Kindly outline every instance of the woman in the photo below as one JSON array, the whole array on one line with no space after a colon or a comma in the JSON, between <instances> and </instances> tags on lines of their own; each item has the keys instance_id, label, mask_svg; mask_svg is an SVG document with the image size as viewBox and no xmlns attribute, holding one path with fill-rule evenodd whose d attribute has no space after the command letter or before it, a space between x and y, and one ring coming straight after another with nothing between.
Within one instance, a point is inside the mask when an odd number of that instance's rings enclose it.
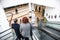
<instances>
[{"instance_id":1,"label":"woman","mask_svg":"<svg viewBox=\"0 0 60 40\"><path fill-rule=\"evenodd\" d=\"M26 40L31 40L30 30L31 26L27 17L23 17L22 22L20 25L20 30L22 35L25 39Z\"/></svg>"}]
</instances>

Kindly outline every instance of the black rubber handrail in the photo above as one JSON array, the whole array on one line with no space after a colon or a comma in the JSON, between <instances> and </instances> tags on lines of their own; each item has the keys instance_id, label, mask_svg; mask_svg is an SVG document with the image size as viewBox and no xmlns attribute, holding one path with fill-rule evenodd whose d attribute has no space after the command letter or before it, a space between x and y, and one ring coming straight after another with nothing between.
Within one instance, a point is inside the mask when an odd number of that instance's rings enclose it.
<instances>
[{"instance_id":1,"label":"black rubber handrail","mask_svg":"<svg viewBox=\"0 0 60 40\"><path fill-rule=\"evenodd\" d=\"M51 24L60 25L60 23L56 22L57 23L51 22L47 22L47 24Z\"/></svg>"},{"instance_id":2,"label":"black rubber handrail","mask_svg":"<svg viewBox=\"0 0 60 40\"><path fill-rule=\"evenodd\" d=\"M6 40L11 37L12 37L14 36L10 36L7 38L3 40Z\"/></svg>"},{"instance_id":3,"label":"black rubber handrail","mask_svg":"<svg viewBox=\"0 0 60 40\"><path fill-rule=\"evenodd\" d=\"M11 29L12 28L10 28L6 30L2 32L0 32L0 34L1 34Z\"/></svg>"},{"instance_id":4,"label":"black rubber handrail","mask_svg":"<svg viewBox=\"0 0 60 40\"><path fill-rule=\"evenodd\" d=\"M12 33L13 32L10 32L0 37L0 39Z\"/></svg>"},{"instance_id":5,"label":"black rubber handrail","mask_svg":"<svg viewBox=\"0 0 60 40\"><path fill-rule=\"evenodd\" d=\"M54 30L60 32L60 30L52 27L46 25L46 27Z\"/></svg>"},{"instance_id":6,"label":"black rubber handrail","mask_svg":"<svg viewBox=\"0 0 60 40\"><path fill-rule=\"evenodd\" d=\"M48 35L55 40L60 40L60 38L55 37L50 33L43 29L38 29L40 30Z\"/></svg>"},{"instance_id":7,"label":"black rubber handrail","mask_svg":"<svg viewBox=\"0 0 60 40\"><path fill-rule=\"evenodd\" d=\"M13 32L10 32L0 37L0 39L12 33ZM0 33L1 34L10 30L11 28L8 29ZM6 39L9 38L8 36Z\"/></svg>"}]
</instances>

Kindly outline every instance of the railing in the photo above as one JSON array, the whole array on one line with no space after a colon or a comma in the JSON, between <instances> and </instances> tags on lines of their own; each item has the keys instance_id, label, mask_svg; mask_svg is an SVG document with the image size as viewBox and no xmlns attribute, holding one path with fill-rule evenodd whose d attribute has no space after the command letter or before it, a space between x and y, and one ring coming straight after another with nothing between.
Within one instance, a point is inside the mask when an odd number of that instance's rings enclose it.
<instances>
[{"instance_id":1,"label":"railing","mask_svg":"<svg viewBox=\"0 0 60 40\"><path fill-rule=\"evenodd\" d=\"M49 30L45 29L45 26L44 28L43 27L39 29L39 30L43 32L55 40L60 40L60 36L54 33ZM54 28L53 30L55 30Z\"/></svg>"},{"instance_id":2,"label":"railing","mask_svg":"<svg viewBox=\"0 0 60 40\"><path fill-rule=\"evenodd\" d=\"M41 35L39 33L38 29L34 29L32 30L33 34L33 39L36 40L40 40Z\"/></svg>"},{"instance_id":3,"label":"railing","mask_svg":"<svg viewBox=\"0 0 60 40\"><path fill-rule=\"evenodd\" d=\"M51 24L60 25L60 22L55 22L57 21L54 22L50 21L49 23L49 21L46 23Z\"/></svg>"},{"instance_id":4,"label":"railing","mask_svg":"<svg viewBox=\"0 0 60 40\"><path fill-rule=\"evenodd\" d=\"M56 31L60 32L60 30L57 29L46 25L46 27L47 27Z\"/></svg>"},{"instance_id":5,"label":"railing","mask_svg":"<svg viewBox=\"0 0 60 40\"><path fill-rule=\"evenodd\" d=\"M46 25L46 27L50 28L56 31L60 32L60 22L47 22ZM56 28L56 26L57 26L57 27Z\"/></svg>"},{"instance_id":6,"label":"railing","mask_svg":"<svg viewBox=\"0 0 60 40\"><path fill-rule=\"evenodd\" d=\"M11 29L11 28L8 29L0 33L1 34Z\"/></svg>"},{"instance_id":7,"label":"railing","mask_svg":"<svg viewBox=\"0 0 60 40\"><path fill-rule=\"evenodd\" d=\"M10 30L12 29L10 28L0 33L1 35L0 34L0 39L2 39L6 40L10 38L10 37L14 37L11 35L12 33ZM11 32L9 32L9 31L10 31ZM7 34L7 32L8 32L8 33ZM4 37L5 37L5 38L4 39Z\"/></svg>"},{"instance_id":8,"label":"railing","mask_svg":"<svg viewBox=\"0 0 60 40\"><path fill-rule=\"evenodd\" d=\"M33 36L35 40L39 40L35 33L33 33Z\"/></svg>"}]
</instances>

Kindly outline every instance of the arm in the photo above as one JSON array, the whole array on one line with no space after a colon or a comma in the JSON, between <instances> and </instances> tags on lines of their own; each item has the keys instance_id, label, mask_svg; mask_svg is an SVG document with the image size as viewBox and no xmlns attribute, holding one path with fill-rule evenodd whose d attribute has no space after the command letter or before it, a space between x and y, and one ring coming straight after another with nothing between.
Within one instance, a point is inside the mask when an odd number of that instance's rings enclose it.
<instances>
[{"instance_id":1,"label":"arm","mask_svg":"<svg viewBox=\"0 0 60 40\"><path fill-rule=\"evenodd\" d=\"M11 23L13 16L13 15L12 13L11 20L9 21L9 25L12 26Z\"/></svg>"}]
</instances>

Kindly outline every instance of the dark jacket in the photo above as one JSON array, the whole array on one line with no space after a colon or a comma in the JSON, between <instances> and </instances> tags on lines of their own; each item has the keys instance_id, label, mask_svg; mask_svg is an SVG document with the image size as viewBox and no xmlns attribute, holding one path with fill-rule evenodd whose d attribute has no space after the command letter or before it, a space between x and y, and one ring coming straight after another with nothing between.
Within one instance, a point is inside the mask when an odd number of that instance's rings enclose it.
<instances>
[{"instance_id":1,"label":"dark jacket","mask_svg":"<svg viewBox=\"0 0 60 40\"><path fill-rule=\"evenodd\" d=\"M11 25L13 26L12 27L15 31L16 35L19 35L20 33L20 29L19 31L20 25L16 23L15 23Z\"/></svg>"}]
</instances>

